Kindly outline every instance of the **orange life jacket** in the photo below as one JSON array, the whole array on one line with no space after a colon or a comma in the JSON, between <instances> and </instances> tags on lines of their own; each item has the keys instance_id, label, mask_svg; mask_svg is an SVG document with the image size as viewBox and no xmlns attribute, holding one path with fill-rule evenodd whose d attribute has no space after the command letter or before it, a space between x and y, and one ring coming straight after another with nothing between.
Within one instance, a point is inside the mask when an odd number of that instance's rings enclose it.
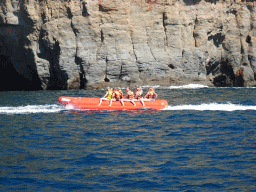
<instances>
[{"instance_id":1,"label":"orange life jacket","mask_svg":"<svg viewBox=\"0 0 256 192\"><path fill-rule=\"evenodd\" d=\"M134 99L141 99L142 95L142 93L143 92L139 91L137 92L136 92L135 96L136 98Z\"/></svg>"},{"instance_id":2,"label":"orange life jacket","mask_svg":"<svg viewBox=\"0 0 256 192\"><path fill-rule=\"evenodd\" d=\"M131 91L129 91L128 94L128 99L133 99L134 97L134 93Z\"/></svg>"},{"instance_id":3,"label":"orange life jacket","mask_svg":"<svg viewBox=\"0 0 256 192\"><path fill-rule=\"evenodd\" d=\"M121 97L121 95L119 91L115 91L114 94L114 98L116 99L120 99Z\"/></svg>"},{"instance_id":4,"label":"orange life jacket","mask_svg":"<svg viewBox=\"0 0 256 192\"><path fill-rule=\"evenodd\" d=\"M153 91L149 91L147 94L147 98L146 96L147 99L152 99L154 95L154 92Z\"/></svg>"},{"instance_id":5,"label":"orange life jacket","mask_svg":"<svg viewBox=\"0 0 256 192\"><path fill-rule=\"evenodd\" d=\"M120 89L119 91L120 95L120 99L124 98L123 97L123 93Z\"/></svg>"}]
</instances>

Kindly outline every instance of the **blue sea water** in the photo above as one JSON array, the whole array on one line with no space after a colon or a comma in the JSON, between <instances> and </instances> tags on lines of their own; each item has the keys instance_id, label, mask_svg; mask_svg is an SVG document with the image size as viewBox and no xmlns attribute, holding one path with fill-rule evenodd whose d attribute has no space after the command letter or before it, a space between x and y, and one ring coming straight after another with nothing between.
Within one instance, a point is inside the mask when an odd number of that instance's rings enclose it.
<instances>
[{"instance_id":1,"label":"blue sea water","mask_svg":"<svg viewBox=\"0 0 256 192\"><path fill-rule=\"evenodd\" d=\"M0 92L0 191L188 191L256 191L256 141L255 137L256 119L256 101L255 97L256 89L252 88L213 88L197 85L189 85L178 87L156 87L157 97L168 100L169 106L164 110L151 110L147 109L130 111L108 111L86 110L81 111L63 107L57 103L57 99L62 95L71 96L100 97L105 94L105 90L40 91L32 92ZM143 87L145 93L147 87Z\"/></svg>"}]
</instances>

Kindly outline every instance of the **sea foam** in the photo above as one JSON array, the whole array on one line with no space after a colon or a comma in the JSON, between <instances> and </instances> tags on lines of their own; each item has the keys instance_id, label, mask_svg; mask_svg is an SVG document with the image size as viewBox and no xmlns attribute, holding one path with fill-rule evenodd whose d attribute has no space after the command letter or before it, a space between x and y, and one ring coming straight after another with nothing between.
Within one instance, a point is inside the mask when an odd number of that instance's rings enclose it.
<instances>
[{"instance_id":1,"label":"sea foam","mask_svg":"<svg viewBox=\"0 0 256 192\"><path fill-rule=\"evenodd\" d=\"M0 114L23 114L40 113L57 113L65 109L64 107L56 104L47 104L43 105L29 105L25 106L9 107L0 107Z\"/></svg>"},{"instance_id":2,"label":"sea foam","mask_svg":"<svg viewBox=\"0 0 256 192\"><path fill-rule=\"evenodd\" d=\"M201 84L187 84L189 85L175 86L171 86L167 88L172 89L198 89L203 88L207 88L209 87Z\"/></svg>"},{"instance_id":3,"label":"sea foam","mask_svg":"<svg viewBox=\"0 0 256 192\"><path fill-rule=\"evenodd\" d=\"M256 110L256 106L243 105L235 104L227 104L209 103L211 104L207 104L189 105L185 105L169 106L162 110L171 110L175 111L182 110L188 110L205 111L229 111L246 110Z\"/></svg>"}]
</instances>

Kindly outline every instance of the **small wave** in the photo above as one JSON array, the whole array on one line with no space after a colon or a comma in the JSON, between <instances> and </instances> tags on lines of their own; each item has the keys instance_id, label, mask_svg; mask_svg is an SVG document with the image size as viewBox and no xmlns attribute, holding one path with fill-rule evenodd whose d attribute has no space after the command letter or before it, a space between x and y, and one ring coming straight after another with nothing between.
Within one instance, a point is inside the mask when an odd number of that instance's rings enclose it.
<instances>
[{"instance_id":1,"label":"small wave","mask_svg":"<svg viewBox=\"0 0 256 192\"><path fill-rule=\"evenodd\" d=\"M142 88L147 88L151 87L156 88L162 87L163 88L162 86L158 85L150 86L152 85L144 85L146 86L142 86Z\"/></svg>"},{"instance_id":2,"label":"small wave","mask_svg":"<svg viewBox=\"0 0 256 192\"><path fill-rule=\"evenodd\" d=\"M56 113L67 109L62 106L55 104L50 104L52 105L47 104L45 105L29 105L25 106L9 107L0 107L0 114L23 114L40 113Z\"/></svg>"},{"instance_id":3,"label":"small wave","mask_svg":"<svg viewBox=\"0 0 256 192\"><path fill-rule=\"evenodd\" d=\"M189 85L175 86L169 86L169 87L157 85L146 85L141 87L145 89L146 89L150 87L152 87L156 89L197 89L206 88L225 89L256 89L256 87L248 87L250 86L244 87L214 87L213 85L213 87L200 84L187 84ZM127 87L122 87L119 89L125 90L126 88ZM106 90L106 88L101 88L103 89L98 89L101 90ZM132 88L134 88L133 86Z\"/></svg>"},{"instance_id":4,"label":"small wave","mask_svg":"<svg viewBox=\"0 0 256 192\"><path fill-rule=\"evenodd\" d=\"M171 110L175 111L180 110L189 110L206 111L229 111L246 110L256 110L256 106L250 106L234 104L226 104L210 103L212 104L208 104L192 105L185 105L173 106L169 106L162 110Z\"/></svg>"},{"instance_id":5,"label":"small wave","mask_svg":"<svg viewBox=\"0 0 256 192\"><path fill-rule=\"evenodd\" d=\"M207 88L209 87L204 85L198 84L187 84L189 85L175 86L171 86L167 88L172 89L198 89L203 88Z\"/></svg>"},{"instance_id":6,"label":"small wave","mask_svg":"<svg viewBox=\"0 0 256 192\"><path fill-rule=\"evenodd\" d=\"M250 87L246 86L248 87L231 87L234 89L255 89L256 87Z\"/></svg>"}]
</instances>

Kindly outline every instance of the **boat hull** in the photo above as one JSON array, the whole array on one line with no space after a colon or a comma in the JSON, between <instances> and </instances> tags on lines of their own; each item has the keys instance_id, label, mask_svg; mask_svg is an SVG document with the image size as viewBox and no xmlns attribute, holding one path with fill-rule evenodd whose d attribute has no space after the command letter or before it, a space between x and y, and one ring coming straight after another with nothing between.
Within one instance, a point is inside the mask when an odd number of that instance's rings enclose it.
<instances>
[{"instance_id":1,"label":"boat hull","mask_svg":"<svg viewBox=\"0 0 256 192\"><path fill-rule=\"evenodd\" d=\"M78 97L67 97L63 96L58 99L58 102L62 105L67 106L65 105L70 105L75 109L88 109L107 110L129 110L145 108L158 109L162 109L167 107L169 103L165 100L160 100L144 101L145 105L144 107L140 101L134 101L136 105L135 107L130 101L124 101L124 106L122 106L120 101L112 101L112 105L110 107L109 104L109 100L105 101L104 99L99 107L100 98L96 98Z\"/></svg>"}]
</instances>

